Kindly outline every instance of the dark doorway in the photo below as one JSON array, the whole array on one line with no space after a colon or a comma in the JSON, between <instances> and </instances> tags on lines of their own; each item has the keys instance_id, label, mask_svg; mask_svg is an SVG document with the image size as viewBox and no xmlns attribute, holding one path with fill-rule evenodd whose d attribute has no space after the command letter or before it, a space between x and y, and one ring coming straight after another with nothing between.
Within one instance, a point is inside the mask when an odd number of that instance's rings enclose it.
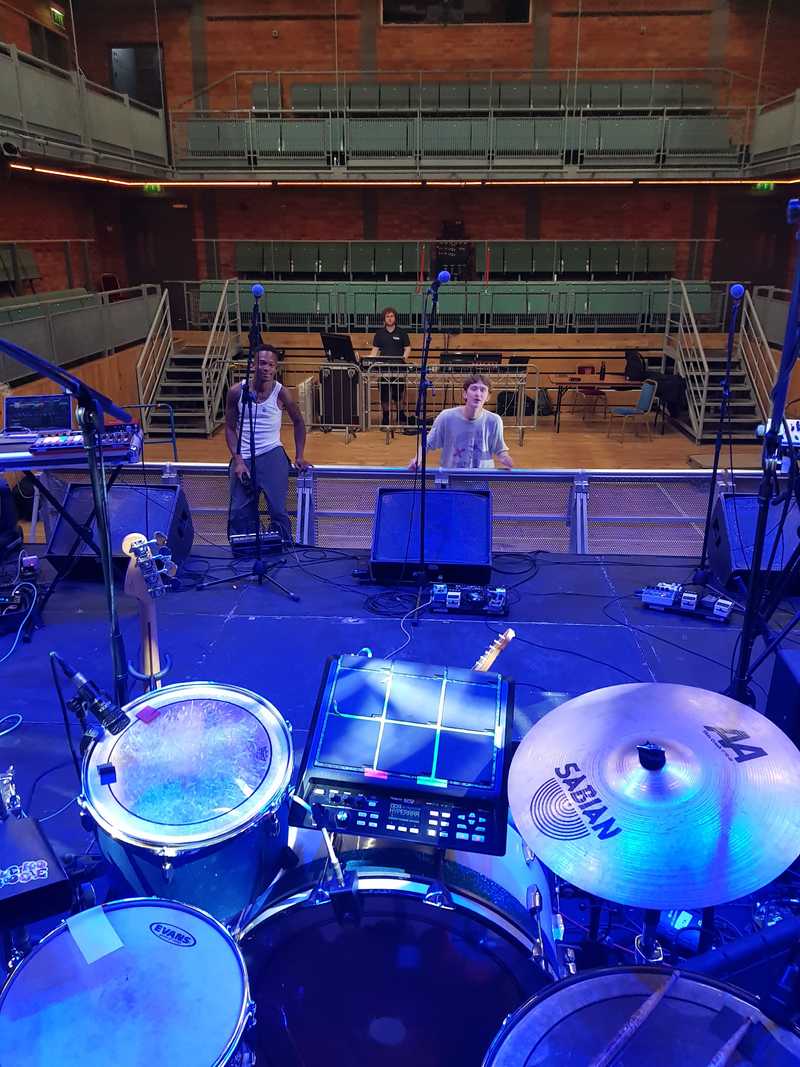
<instances>
[{"instance_id":1,"label":"dark doorway","mask_svg":"<svg viewBox=\"0 0 800 1067\"><path fill-rule=\"evenodd\" d=\"M123 209L123 233L130 284L155 283L163 284L167 281L195 280L198 276L194 237L193 211L190 204L183 201L162 199L132 198ZM170 286L170 292L176 296L171 302L173 326L178 329L186 329L185 314L182 296L182 287Z\"/></svg>"},{"instance_id":2,"label":"dark doorway","mask_svg":"<svg viewBox=\"0 0 800 1067\"><path fill-rule=\"evenodd\" d=\"M717 237L719 241L715 248L712 279L751 282L755 284L784 286L787 273L789 243L787 239L786 198L779 195L759 196L749 192L719 190L718 197Z\"/></svg>"},{"instance_id":3,"label":"dark doorway","mask_svg":"<svg viewBox=\"0 0 800 1067\"><path fill-rule=\"evenodd\" d=\"M127 46L110 46L111 88L120 93L126 94L133 99L158 109L162 107L163 64L160 47L154 44L139 44Z\"/></svg>"}]
</instances>

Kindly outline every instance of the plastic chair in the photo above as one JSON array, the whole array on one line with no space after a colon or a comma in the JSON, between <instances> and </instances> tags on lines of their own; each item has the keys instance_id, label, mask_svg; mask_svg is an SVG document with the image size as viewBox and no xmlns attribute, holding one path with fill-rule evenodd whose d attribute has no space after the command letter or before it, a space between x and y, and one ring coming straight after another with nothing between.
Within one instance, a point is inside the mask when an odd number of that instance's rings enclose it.
<instances>
[{"instance_id":1,"label":"plastic chair","mask_svg":"<svg viewBox=\"0 0 800 1067\"><path fill-rule=\"evenodd\" d=\"M643 419L647 424L650 438L652 439L652 424L648 419L655 399L657 384L654 380L648 379L643 382L636 406L614 407L608 409L609 422L608 427L608 436L611 437L611 431L614 424L614 419L618 418L622 420L622 432L620 440L624 440L625 428L629 421L635 426L637 425L636 419Z\"/></svg>"}]
</instances>

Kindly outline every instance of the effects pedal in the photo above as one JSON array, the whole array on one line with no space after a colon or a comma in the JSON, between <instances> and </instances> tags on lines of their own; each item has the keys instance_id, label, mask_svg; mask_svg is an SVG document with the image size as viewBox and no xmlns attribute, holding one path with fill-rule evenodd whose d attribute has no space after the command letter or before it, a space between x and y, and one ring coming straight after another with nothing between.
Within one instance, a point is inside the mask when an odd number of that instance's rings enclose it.
<instances>
[{"instance_id":1,"label":"effects pedal","mask_svg":"<svg viewBox=\"0 0 800 1067\"><path fill-rule=\"evenodd\" d=\"M504 616L508 614L508 596L506 587L437 583L431 586L430 595L432 612L441 613L481 614L495 616Z\"/></svg>"},{"instance_id":2,"label":"effects pedal","mask_svg":"<svg viewBox=\"0 0 800 1067\"><path fill-rule=\"evenodd\" d=\"M655 609L693 615L717 622L728 622L733 609L733 602L727 598L711 594L702 594L685 589L680 583L660 582L653 586L647 586L636 592L644 605Z\"/></svg>"}]
</instances>

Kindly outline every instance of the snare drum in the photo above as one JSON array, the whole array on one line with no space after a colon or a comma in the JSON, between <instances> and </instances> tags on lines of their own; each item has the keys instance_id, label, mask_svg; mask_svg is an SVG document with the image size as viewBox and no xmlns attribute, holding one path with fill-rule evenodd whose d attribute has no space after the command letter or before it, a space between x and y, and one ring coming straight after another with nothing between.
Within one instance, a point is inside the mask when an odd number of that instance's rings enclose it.
<instances>
[{"instance_id":1,"label":"snare drum","mask_svg":"<svg viewBox=\"0 0 800 1067\"><path fill-rule=\"evenodd\" d=\"M137 895L154 895L195 905L226 921L241 912L271 882L280 867L288 832L288 786L293 764L290 727L270 701L239 687L200 682L174 684L144 695L125 706L131 723L118 735L105 734L85 755L81 804L95 822L101 851Z\"/></svg>"},{"instance_id":2,"label":"snare drum","mask_svg":"<svg viewBox=\"0 0 800 1067\"><path fill-rule=\"evenodd\" d=\"M729 1040L737 1043L722 1062L744 1067L781 1067L800 1062L800 1038L772 1022L739 990L683 971L624 1049L618 1063L656 1067L708 1067ZM644 1002L670 978L670 971L661 968L633 967L585 973L544 991L509 1018L492 1045L482 1067L544 1067L551 1064L589 1064L595 1062ZM735 1035L748 1019L752 1024L737 1039Z\"/></svg>"},{"instance_id":3,"label":"snare drum","mask_svg":"<svg viewBox=\"0 0 800 1067\"><path fill-rule=\"evenodd\" d=\"M6 1067L140 1067L144 1064L202 1067L249 1062L249 1054L242 1046L242 1037L252 1013L247 975L241 954L231 936L216 920L196 909L178 903L153 899L119 901L79 914L47 935L12 973L0 995L0 1062Z\"/></svg>"},{"instance_id":4,"label":"snare drum","mask_svg":"<svg viewBox=\"0 0 800 1067\"><path fill-rule=\"evenodd\" d=\"M503 1019L533 993L554 981L556 966L543 870L536 861L526 864L521 840L509 829L510 849L503 859L458 853L444 862L439 881L432 851L349 837L356 850L340 855L348 875L358 874L353 887L338 893L324 877L325 859L305 864L282 878L271 890L265 910L246 930L241 942L257 1007L257 1021L249 1038L258 1063L283 1067L325 1064L329 1067L479 1067L481 1057ZM545 900L542 913L544 952L540 951L538 931L524 904L528 888L536 882Z\"/></svg>"}]
</instances>

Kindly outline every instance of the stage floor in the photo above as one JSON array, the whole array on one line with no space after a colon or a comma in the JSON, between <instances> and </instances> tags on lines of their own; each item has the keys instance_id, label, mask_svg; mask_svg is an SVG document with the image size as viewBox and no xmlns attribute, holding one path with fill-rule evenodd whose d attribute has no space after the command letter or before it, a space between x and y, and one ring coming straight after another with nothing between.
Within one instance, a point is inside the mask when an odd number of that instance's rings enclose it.
<instances>
[{"instance_id":1,"label":"stage floor","mask_svg":"<svg viewBox=\"0 0 800 1067\"><path fill-rule=\"evenodd\" d=\"M602 687L634 681L666 681L723 690L742 616L736 612L729 624L717 624L644 608L633 593L645 583L690 579L693 561L677 559L559 556L541 553L534 557L496 556L495 584L509 584L513 603L507 620L423 614L419 625L411 626L412 640L398 656L402 659L471 667L499 630L512 625L518 637L500 657L495 668L516 681L514 736L520 739L537 719L568 698ZM368 647L380 658L404 642L399 618L371 614L366 601L381 589L353 579L352 569L366 566L366 558L328 550L305 549L287 557L274 574L301 597L296 604L271 587L245 579L199 591L194 577L184 580L184 589L158 600L160 644L174 661L166 683L193 680L233 683L256 691L270 699L291 724L298 765L327 656ZM57 850L80 853L91 843L72 802L76 786L47 657L52 649L103 687L110 688L111 676L104 598L100 583L63 582L46 607L43 626L0 667L3 692L2 715L21 714L22 725L3 738L1 768L14 764L19 789L31 814L42 819ZM136 602L120 593L120 613L128 658L137 661L139 632ZM232 573L224 551L208 549L208 556L192 555L188 567L195 576L208 569L216 576ZM769 661L759 672L758 707L763 710L771 669ZM0 649L11 646L9 635Z\"/></svg>"},{"instance_id":2,"label":"stage floor","mask_svg":"<svg viewBox=\"0 0 800 1067\"><path fill-rule=\"evenodd\" d=\"M634 594L643 584L690 578L694 560L670 558L611 558L542 554L495 557L494 583L510 586L512 605L507 619L424 614L398 658L470 668L498 632L511 625L518 635L494 666L516 682L513 736L517 741L540 718L567 699L587 691L635 681L680 683L720 691L726 687L742 614L721 625L644 608ZM166 682L197 680L237 684L266 696L292 725L296 770L299 765L327 656L369 647L376 657L385 657L405 640L399 618L372 614L368 601L383 590L353 579L352 569L366 567L367 557L326 550L301 549L286 557L274 574L301 598L296 604L268 585L260 587L248 578L197 591L197 576L232 574L230 557L221 549L190 557L182 589L158 600L161 647L174 661ZM81 825L76 799L77 786L48 664L51 649L103 687L110 688L111 674L103 591L99 583L64 582L47 605L43 626L0 667L3 691L2 716L21 714L23 723L1 739L0 771L12 763L26 810L41 821L57 854L70 854L89 864L99 859L95 837ZM578 969L634 962L633 942L641 927L641 911L607 905L600 944L585 941L589 920L587 900L564 885L562 899L566 942L576 947ZM751 931L755 902L795 895L793 875L788 875L751 896L717 909L717 927L725 941ZM766 992L781 972L781 956L736 975L736 983L756 994ZM139 627L136 602L120 594L119 605L128 658L136 661ZM771 671L770 661L757 672L758 709L764 709ZM93 880L98 901L111 897L108 877L100 872ZM52 918L32 925L31 932L37 939L56 924ZM386 608L397 602L397 586L381 599ZM7 635L0 653L12 643Z\"/></svg>"}]
</instances>

